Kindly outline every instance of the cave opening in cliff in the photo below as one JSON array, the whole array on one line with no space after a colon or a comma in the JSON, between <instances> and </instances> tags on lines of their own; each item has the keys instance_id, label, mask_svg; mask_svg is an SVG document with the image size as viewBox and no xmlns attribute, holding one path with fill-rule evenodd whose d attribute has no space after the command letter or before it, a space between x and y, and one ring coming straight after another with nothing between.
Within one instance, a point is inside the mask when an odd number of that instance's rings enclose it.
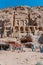
<instances>
[{"instance_id":1,"label":"cave opening in cliff","mask_svg":"<svg viewBox=\"0 0 43 65\"><path fill-rule=\"evenodd\" d=\"M34 26L37 26L37 23L35 23Z\"/></svg>"},{"instance_id":2,"label":"cave opening in cliff","mask_svg":"<svg viewBox=\"0 0 43 65\"><path fill-rule=\"evenodd\" d=\"M7 50L11 47L8 45L4 44L0 44L0 50Z\"/></svg>"},{"instance_id":3,"label":"cave opening in cliff","mask_svg":"<svg viewBox=\"0 0 43 65\"><path fill-rule=\"evenodd\" d=\"M31 48L32 44L25 44L26 49L27 48Z\"/></svg>"},{"instance_id":4,"label":"cave opening in cliff","mask_svg":"<svg viewBox=\"0 0 43 65\"><path fill-rule=\"evenodd\" d=\"M42 31L43 30L42 27L39 27L39 31Z\"/></svg>"},{"instance_id":5,"label":"cave opening in cliff","mask_svg":"<svg viewBox=\"0 0 43 65\"><path fill-rule=\"evenodd\" d=\"M15 28L16 32L20 31L19 30L19 27L17 25Z\"/></svg>"},{"instance_id":6,"label":"cave opening in cliff","mask_svg":"<svg viewBox=\"0 0 43 65\"><path fill-rule=\"evenodd\" d=\"M23 33L24 31L23 27L20 27L20 32Z\"/></svg>"}]
</instances>

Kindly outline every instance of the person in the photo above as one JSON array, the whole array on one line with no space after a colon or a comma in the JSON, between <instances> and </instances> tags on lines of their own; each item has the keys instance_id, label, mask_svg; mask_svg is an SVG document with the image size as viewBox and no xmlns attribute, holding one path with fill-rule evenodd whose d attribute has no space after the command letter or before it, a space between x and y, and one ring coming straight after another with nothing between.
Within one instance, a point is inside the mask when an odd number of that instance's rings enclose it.
<instances>
[{"instance_id":1,"label":"person","mask_svg":"<svg viewBox=\"0 0 43 65\"><path fill-rule=\"evenodd\" d=\"M31 48L33 52L34 50L34 45L32 43Z\"/></svg>"},{"instance_id":2,"label":"person","mask_svg":"<svg viewBox=\"0 0 43 65\"><path fill-rule=\"evenodd\" d=\"M42 47L42 54L43 52L43 45Z\"/></svg>"},{"instance_id":3,"label":"person","mask_svg":"<svg viewBox=\"0 0 43 65\"><path fill-rule=\"evenodd\" d=\"M22 45L20 49L22 53L23 50L23 46Z\"/></svg>"},{"instance_id":4,"label":"person","mask_svg":"<svg viewBox=\"0 0 43 65\"><path fill-rule=\"evenodd\" d=\"M40 49L41 54L43 51L43 46L40 45L39 47Z\"/></svg>"}]
</instances>

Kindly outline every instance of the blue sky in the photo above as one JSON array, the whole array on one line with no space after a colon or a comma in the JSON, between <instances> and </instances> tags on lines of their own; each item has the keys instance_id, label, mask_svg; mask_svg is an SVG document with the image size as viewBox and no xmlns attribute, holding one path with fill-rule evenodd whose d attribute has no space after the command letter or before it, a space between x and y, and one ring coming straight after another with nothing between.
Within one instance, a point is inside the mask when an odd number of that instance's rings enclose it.
<instances>
[{"instance_id":1,"label":"blue sky","mask_svg":"<svg viewBox=\"0 0 43 65\"><path fill-rule=\"evenodd\" d=\"M25 5L33 7L34 6L43 6L43 0L0 0L0 9L3 8L14 6L18 6L23 5L24 6Z\"/></svg>"}]
</instances>

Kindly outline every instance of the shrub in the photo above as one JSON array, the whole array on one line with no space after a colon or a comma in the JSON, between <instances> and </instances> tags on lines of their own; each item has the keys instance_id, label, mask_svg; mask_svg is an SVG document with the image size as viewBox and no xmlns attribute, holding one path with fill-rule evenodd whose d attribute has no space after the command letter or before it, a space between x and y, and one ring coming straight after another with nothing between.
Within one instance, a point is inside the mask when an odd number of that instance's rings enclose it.
<instances>
[{"instance_id":1,"label":"shrub","mask_svg":"<svg viewBox=\"0 0 43 65\"><path fill-rule=\"evenodd\" d=\"M37 62L37 64L35 65L42 65L42 63L41 62Z\"/></svg>"}]
</instances>

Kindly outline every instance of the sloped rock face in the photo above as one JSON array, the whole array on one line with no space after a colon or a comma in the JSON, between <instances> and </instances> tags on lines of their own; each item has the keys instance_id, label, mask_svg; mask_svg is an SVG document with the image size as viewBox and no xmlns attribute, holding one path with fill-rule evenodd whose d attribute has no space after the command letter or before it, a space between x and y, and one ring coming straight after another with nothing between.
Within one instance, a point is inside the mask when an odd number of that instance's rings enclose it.
<instances>
[{"instance_id":1,"label":"sloped rock face","mask_svg":"<svg viewBox=\"0 0 43 65\"><path fill-rule=\"evenodd\" d=\"M30 25L39 26L43 26L43 7L39 6L40 7L35 7L31 8L30 17Z\"/></svg>"},{"instance_id":2,"label":"sloped rock face","mask_svg":"<svg viewBox=\"0 0 43 65\"><path fill-rule=\"evenodd\" d=\"M30 12L31 8L26 6L25 7L21 6L17 6L19 7L14 7L16 8L12 7L0 10L0 21L3 21L4 23L9 21L11 23L11 27L14 20L15 23L16 18L23 20L24 19L27 17L28 19L28 15ZM12 24L11 22L12 20Z\"/></svg>"},{"instance_id":3,"label":"sloped rock face","mask_svg":"<svg viewBox=\"0 0 43 65\"><path fill-rule=\"evenodd\" d=\"M15 10L12 8L8 8L0 10L0 25L4 24L2 25L5 26L3 27L8 26L12 27L13 25L13 15ZM12 22L12 23L11 24L11 22ZM2 26L1 25L1 27L2 27Z\"/></svg>"},{"instance_id":4,"label":"sloped rock face","mask_svg":"<svg viewBox=\"0 0 43 65\"><path fill-rule=\"evenodd\" d=\"M43 7L39 6L40 7L32 7L32 8L25 6L19 6L14 8L13 7L4 9L2 10L0 10L0 20L5 21L5 20L9 20L10 22L10 18L12 21L14 14L14 11L16 15L15 16L17 15L19 18L19 14L21 18L25 18L21 16L24 15L24 14L28 15L29 23L29 25L38 26L43 26ZM23 15L21 15L21 14L22 14ZM11 19L11 18L12 18L12 19Z\"/></svg>"}]
</instances>

